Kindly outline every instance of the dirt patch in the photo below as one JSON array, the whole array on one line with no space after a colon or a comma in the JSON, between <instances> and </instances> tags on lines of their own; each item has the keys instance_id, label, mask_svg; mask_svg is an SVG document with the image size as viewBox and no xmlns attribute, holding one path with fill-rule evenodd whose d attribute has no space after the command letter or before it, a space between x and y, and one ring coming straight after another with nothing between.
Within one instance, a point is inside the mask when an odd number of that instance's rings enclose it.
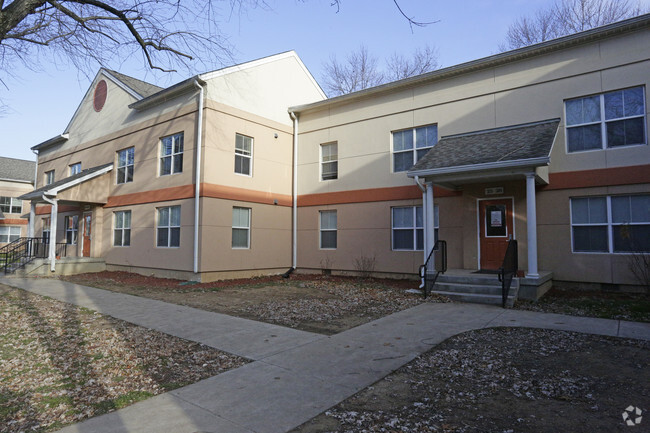
<instances>
[{"instance_id":1,"label":"dirt patch","mask_svg":"<svg viewBox=\"0 0 650 433\"><path fill-rule=\"evenodd\" d=\"M244 365L247 361L240 357L105 316L93 311L0 285L0 433L51 431L72 423L118 409L147 398L218 374L224 371Z\"/></svg>"},{"instance_id":2,"label":"dirt patch","mask_svg":"<svg viewBox=\"0 0 650 433\"><path fill-rule=\"evenodd\" d=\"M650 408L650 343L639 341L547 330L498 328L468 332L451 338L380 381L296 429L292 433L353 432L533 432L538 433L571 432L575 433L647 431L647 412ZM641 409L645 416L636 430L624 425L622 414L630 405Z\"/></svg>"},{"instance_id":3,"label":"dirt patch","mask_svg":"<svg viewBox=\"0 0 650 433\"><path fill-rule=\"evenodd\" d=\"M197 284L180 280L166 279L123 272L102 272L63 277L67 281L123 293L146 297L201 309L290 327L303 330L331 335L425 302L421 294L406 292L417 287L419 281L407 280L364 279L343 277L304 275L294 275L289 279L273 276L241 280L231 280ZM449 302L446 298L433 295L426 302Z\"/></svg>"}]
</instances>

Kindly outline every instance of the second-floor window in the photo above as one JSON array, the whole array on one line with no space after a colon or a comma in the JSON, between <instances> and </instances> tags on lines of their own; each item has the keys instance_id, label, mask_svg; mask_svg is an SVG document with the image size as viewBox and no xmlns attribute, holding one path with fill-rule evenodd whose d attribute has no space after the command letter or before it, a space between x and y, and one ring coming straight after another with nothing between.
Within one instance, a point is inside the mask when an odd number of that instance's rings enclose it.
<instances>
[{"instance_id":1,"label":"second-floor window","mask_svg":"<svg viewBox=\"0 0 650 433\"><path fill-rule=\"evenodd\" d=\"M55 171L56 170L51 170L44 173L45 179L45 185L49 185L53 183L54 183Z\"/></svg>"},{"instance_id":2,"label":"second-floor window","mask_svg":"<svg viewBox=\"0 0 650 433\"><path fill-rule=\"evenodd\" d=\"M79 163L71 164L69 167L69 175L72 176L81 172L81 162L77 162Z\"/></svg>"},{"instance_id":3,"label":"second-floor window","mask_svg":"<svg viewBox=\"0 0 650 433\"><path fill-rule=\"evenodd\" d=\"M407 171L433 147L437 143L438 137L437 125L433 124L399 131L392 132L393 148L393 171L398 172Z\"/></svg>"},{"instance_id":4,"label":"second-floor window","mask_svg":"<svg viewBox=\"0 0 650 433\"><path fill-rule=\"evenodd\" d=\"M567 149L568 153L590 150L594 150L633 145L646 144L644 86L632 88L596 95L568 100L565 102L566 122L566 135Z\"/></svg>"},{"instance_id":5,"label":"second-floor window","mask_svg":"<svg viewBox=\"0 0 650 433\"><path fill-rule=\"evenodd\" d=\"M253 138L245 136L240 134L236 134L235 159L235 173L241 174L249 176L251 175L253 144Z\"/></svg>"},{"instance_id":6,"label":"second-floor window","mask_svg":"<svg viewBox=\"0 0 650 433\"><path fill-rule=\"evenodd\" d=\"M121 184L133 181L134 165L134 149L132 146L131 148L125 149L118 152L117 169L117 178L116 183Z\"/></svg>"},{"instance_id":7,"label":"second-floor window","mask_svg":"<svg viewBox=\"0 0 650 433\"><path fill-rule=\"evenodd\" d=\"M13 213L18 214L22 213L22 201L16 198L10 197L0 197L0 212L5 213Z\"/></svg>"},{"instance_id":8,"label":"second-floor window","mask_svg":"<svg viewBox=\"0 0 650 433\"><path fill-rule=\"evenodd\" d=\"M338 146L336 142L331 143L321 144L321 180L332 180L337 179L338 175Z\"/></svg>"},{"instance_id":9,"label":"second-floor window","mask_svg":"<svg viewBox=\"0 0 650 433\"><path fill-rule=\"evenodd\" d=\"M183 168L183 149L184 133L178 133L161 139L160 154L160 175L167 175L181 173Z\"/></svg>"}]
</instances>

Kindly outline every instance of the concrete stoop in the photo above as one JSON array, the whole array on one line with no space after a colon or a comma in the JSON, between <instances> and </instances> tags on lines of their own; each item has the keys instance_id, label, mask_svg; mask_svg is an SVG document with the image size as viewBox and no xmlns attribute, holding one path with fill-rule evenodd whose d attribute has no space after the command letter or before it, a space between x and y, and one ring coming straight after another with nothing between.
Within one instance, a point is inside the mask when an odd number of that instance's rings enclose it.
<instances>
[{"instance_id":1,"label":"concrete stoop","mask_svg":"<svg viewBox=\"0 0 650 433\"><path fill-rule=\"evenodd\" d=\"M93 272L100 272L106 270L106 264L104 258L78 257L64 257L56 261L55 266L55 272L51 272L49 259L35 259L31 262L26 264L23 268L16 269L12 274L6 276L26 277L37 276L70 275Z\"/></svg>"},{"instance_id":2,"label":"concrete stoop","mask_svg":"<svg viewBox=\"0 0 650 433\"><path fill-rule=\"evenodd\" d=\"M457 301L475 303L495 305L502 306L502 287L497 275L483 274L466 274L464 275L440 275L433 288L432 293L434 293L445 296ZM519 278L513 278L506 304L507 307L512 307L518 295L519 289Z\"/></svg>"}]
</instances>

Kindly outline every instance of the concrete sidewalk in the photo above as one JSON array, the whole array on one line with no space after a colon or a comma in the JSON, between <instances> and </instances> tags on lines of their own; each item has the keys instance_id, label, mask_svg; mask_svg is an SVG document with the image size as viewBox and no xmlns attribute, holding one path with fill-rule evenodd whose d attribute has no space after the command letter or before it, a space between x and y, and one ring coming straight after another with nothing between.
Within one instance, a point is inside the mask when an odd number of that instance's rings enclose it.
<instances>
[{"instance_id":1,"label":"concrete sidewalk","mask_svg":"<svg viewBox=\"0 0 650 433\"><path fill-rule=\"evenodd\" d=\"M489 306L469 304L423 304L329 337L165 303L47 279L0 278L1 283L87 307L115 317L256 360L242 367L133 405L124 409L65 428L61 432L238 432L275 433L288 431L375 382L442 341L461 332L488 327L519 326L554 329L650 340L650 324L503 309Z\"/></svg>"}]
</instances>

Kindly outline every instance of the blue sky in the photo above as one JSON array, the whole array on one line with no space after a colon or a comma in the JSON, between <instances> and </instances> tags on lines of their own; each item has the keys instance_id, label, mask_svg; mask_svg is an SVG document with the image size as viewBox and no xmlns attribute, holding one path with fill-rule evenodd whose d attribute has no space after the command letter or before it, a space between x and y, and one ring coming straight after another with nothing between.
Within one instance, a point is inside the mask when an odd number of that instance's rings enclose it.
<instances>
[{"instance_id":1,"label":"blue sky","mask_svg":"<svg viewBox=\"0 0 650 433\"><path fill-rule=\"evenodd\" d=\"M340 60L363 43L374 56L382 59L397 51L407 54L428 44L437 48L441 66L446 67L498 53L498 44L503 41L508 25L521 15L528 15L551 2L547 0L485 0L465 1L401 0L400 4L406 13L419 21L438 21L425 27L410 27L396 8L392 0L343 0L339 11L332 7L329 0L266 0L271 9L258 8L224 22L222 28L235 48L235 60L239 63L294 49L318 81L322 81L322 64L335 54ZM19 78L3 78L8 88L0 88L0 98L9 108L0 116L0 127L4 140L0 147L0 156L34 160L30 147L62 133L92 80L70 66L41 64L42 71L36 72L20 69L18 64L14 75ZM187 78L190 74L161 74L146 70L140 62L132 61L121 64L117 62L107 66L120 72L164 87ZM228 65L214 65L213 70ZM642 4L650 5L650 0L644 0Z\"/></svg>"}]
</instances>

